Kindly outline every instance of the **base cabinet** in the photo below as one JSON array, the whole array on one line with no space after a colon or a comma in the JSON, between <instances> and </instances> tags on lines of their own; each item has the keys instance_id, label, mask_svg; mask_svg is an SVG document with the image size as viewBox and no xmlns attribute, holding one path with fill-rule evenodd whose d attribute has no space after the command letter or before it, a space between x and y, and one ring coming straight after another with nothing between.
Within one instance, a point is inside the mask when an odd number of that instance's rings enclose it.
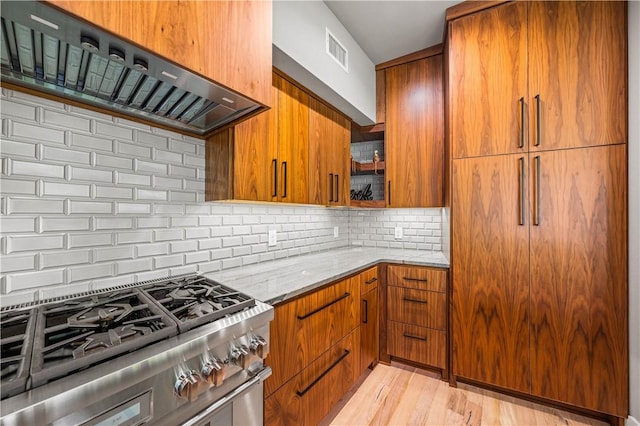
<instances>
[{"instance_id":1,"label":"base cabinet","mask_svg":"<svg viewBox=\"0 0 640 426\"><path fill-rule=\"evenodd\" d=\"M378 267L373 267L352 279L359 280L361 296L361 321L360 325L361 333L361 359L359 372L361 373L378 361L379 341L379 313L378 315L379 304Z\"/></svg>"}]
</instances>

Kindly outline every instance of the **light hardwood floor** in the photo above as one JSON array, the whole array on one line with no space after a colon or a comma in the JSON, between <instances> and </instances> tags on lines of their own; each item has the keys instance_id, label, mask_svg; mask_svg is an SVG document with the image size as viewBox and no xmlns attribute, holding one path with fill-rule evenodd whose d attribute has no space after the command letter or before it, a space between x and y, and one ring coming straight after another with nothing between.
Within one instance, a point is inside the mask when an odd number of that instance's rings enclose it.
<instances>
[{"instance_id":1,"label":"light hardwood floor","mask_svg":"<svg viewBox=\"0 0 640 426\"><path fill-rule=\"evenodd\" d=\"M558 425L567 426L590 425L603 426L607 424L597 420L552 408L460 383L457 388L453 388L428 372L399 364L385 365L379 364L348 394L343 398L337 406L323 421L321 425L343 425L347 426L366 425L533 425Z\"/></svg>"}]
</instances>

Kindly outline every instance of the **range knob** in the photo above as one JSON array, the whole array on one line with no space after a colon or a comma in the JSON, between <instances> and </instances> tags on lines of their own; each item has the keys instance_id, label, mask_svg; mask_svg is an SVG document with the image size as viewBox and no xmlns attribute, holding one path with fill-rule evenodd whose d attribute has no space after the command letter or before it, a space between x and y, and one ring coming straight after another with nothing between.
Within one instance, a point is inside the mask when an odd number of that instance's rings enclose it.
<instances>
[{"instance_id":1,"label":"range knob","mask_svg":"<svg viewBox=\"0 0 640 426\"><path fill-rule=\"evenodd\" d=\"M245 345L241 345L233 348L231 351L229 358L232 363L242 368L243 370L248 368L250 364L250 358L248 350Z\"/></svg>"},{"instance_id":2,"label":"range knob","mask_svg":"<svg viewBox=\"0 0 640 426\"><path fill-rule=\"evenodd\" d=\"M174 394L180 398L187 399L193 402L205 387L207 387L206 384L195 370L192 370L179 375L174 385Z\"/></svg>"},{"instance_id":3,"label":"range knob","mask_svg":"<svg viewBox=\"0 0 640 426\"><path fill-rule=\"evenodd\" d=\"M256 336L252 338L249 346L251 353L257 356L262 359L266 358L265 357L265 352L267 348L267 344L266 340L259 336Z\"/></svg>"},{"instance_id":4,"label":"range knob","mask_svg":"<svg viewBox=\"0 0 640 426\"><path fill-rule=\"evenodd\" d=\"M201 372L203 377L209 383L217 387L221 386L224 380L223 366L217 358L212 358L203 364Z\"/></svg>"}]
</instances>

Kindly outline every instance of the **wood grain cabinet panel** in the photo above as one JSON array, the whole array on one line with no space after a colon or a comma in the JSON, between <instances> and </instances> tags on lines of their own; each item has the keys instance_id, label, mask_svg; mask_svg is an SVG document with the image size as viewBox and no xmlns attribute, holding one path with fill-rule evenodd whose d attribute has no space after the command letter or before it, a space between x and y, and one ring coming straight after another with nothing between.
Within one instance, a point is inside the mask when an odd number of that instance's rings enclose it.
<instances>
[{"instance_id":1,"label":"wood grain cabinet panel","mask_svg":"<svg viewBox=\"0 0 640 426\"><path fill-rule=\"evenodd\" d=\"M273 369L273 374L265 382L265 395L271 394L306 366L359 325L360 321L360 303L359 284L347 279L289 303L276 306L274 319L271 324L271 350L266 361Z\"/></svg>"},{"instance_id":2,"label":"wood grain cabinet panel","mask_svg":"<svg viewBox=\"0 0 640 426\"><path fill-rule=\"evenodd\" d=\"M224 85L267 106L271 106L272 28L272 10L271 1L106 1L52 0L48 2L62 9L150 50L163 57Z\"/></svg>"},{"instance_id":3,"label":"wood grain cabinet panel","mask_svg":"<svg viewBox=\"0 0 640 426\"><path fill-rule=\"evenodd\" d=\"M523 103L528 99L527 90L527 2L514 2L457 19L449 23L448 87L449 91L449 123L452 158L520 152L524 146L524 133L522 109Z\"/></svg>"},{"instance_id":4,"label":"wood grain cabinet panel","mask_svg":"<svg viewBox=\"0 0 640 426\"><path fill-rule=\"evenodd\" d=\"M531 126L530 151L624 143L627 139L627 58L627 46L625 2L619 1L528 1L529 19L530 96Z\"/></svg>"},{"instance_id":5,"label":"wood grain cabinet panel","mask_svg":"<svg viewBox=\"0 0 640 426\"><path fill-rule=\"evenodd\" d=\"M441 292L445 292L447 287L447 274L446 270L432 268L398 265L389 265L387 269L387 285L394 286Z\"/></svg>"},{"instance_id":6,"label":"wood grain cabinet panel","mask_svg":"<svg viewBox=\"0 0 640 426\"><path fill-rule=\"evenodd\" d=\"M387 286L388 320L437 329L442 331L446 331L446 294L442 293Z\"/></svg>"},{"instance_id":7,"label":"wood grain cabinet panel","mask_svg":"<svg viewBox=\"0 0 640 426\"><path fill-rule=\"evenodd\" d=\"M399 323L394 321L387 321L388 353L393 356L431 366L446 369L446 353L447 349L445 332L408 324Z\"/></svg>"},{"instance_id":8,"label":"wood grain cabinet panel","mask_svg":"<svg viewBox=\"0 0 640 426\"><path fill-rule=\"evenodd\" d=\"M526 214L525 200L522 196L526 166L525 155L507 155L453 160L452 218L455 222L452 228L452 337L453 371L454 375L530 393L529 317L529 231L521 217Z\"/></svg>"},{"instance_id":9,"label":"wood grain cabinet panel","mask_svg":"<svg viewBox=\"0 0 640 426\"><path fill-rule=\"evenodd\" d=\"M378 268L377 266L368 269L362 272L358 275L360 283L360 291L362 295L373 289L377 289L379 284L379 279Z\"/></svg>"},{"instance_id":10,"label":"wood grain cabinet panel","mask_svg":"<svg viewBox=\"0 0 640 426\"><path fill-rule=\"evenodd\" d=\"M538 166L540 186L533 194L535 208L532 212L531 243L531 362L533 394L626 418L628 395L627 381L628 377L627 250L627 219L626 145L610 146L538 153L532 159L532 186L536 186Z\"/></svg>"},{"instance_id":11,"label":"wood grain cabinet panel","mask_svg":"<svg viewBox=\"0 0 640 426\"><path fill-rule=\"evenodd\" d=\"M379 345L379 338L378 291L376 287L361 295L362 302L361 311L361 322L360 326L361 334L361 357L359 373L363 372L370 366L376 363L378 359Z\"/></svg>"},{"instance_id":12,"label":"wood grain cabinet panel","mask_svg":"<svg viewBox=\"0 0 640 426\"><path fill-rule=\"evenodd\" d=\"M318 424L349 389L360 375L360 355L359 350L360 330L358 327L284 385L276 392L265 399L265 425L278 425L313 426Z\"/></svg>"},{"instance_id":13,"label":"wood grain cabinet panel","mask_svg":"<svg viewBox=\"0 0 640 426\"><path fill-rule=\"evenodd\" d=\"M443 55L436 55L427 58L385 69L386 102L385 159L385 195L387 207L435 207L443 205L444 137Z\"/></svg>"}]
</instances>

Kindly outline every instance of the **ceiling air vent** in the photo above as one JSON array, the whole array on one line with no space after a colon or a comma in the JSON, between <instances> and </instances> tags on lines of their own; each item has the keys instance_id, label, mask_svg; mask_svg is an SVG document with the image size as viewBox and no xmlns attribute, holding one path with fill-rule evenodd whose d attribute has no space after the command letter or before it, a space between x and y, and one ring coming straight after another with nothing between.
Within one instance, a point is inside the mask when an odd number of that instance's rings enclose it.
<instances>
[{"instance_id":1,"label":"ceiling air vent","mask_svg":"<svg viewBox=\"0 0 640 426\"><path fill-rule=\"evenodd\" d=\"M348 72L348 52L344 46L337 39L327 28L326 31L326 51L344 70Z\"/></svg>"}]
</instances>

